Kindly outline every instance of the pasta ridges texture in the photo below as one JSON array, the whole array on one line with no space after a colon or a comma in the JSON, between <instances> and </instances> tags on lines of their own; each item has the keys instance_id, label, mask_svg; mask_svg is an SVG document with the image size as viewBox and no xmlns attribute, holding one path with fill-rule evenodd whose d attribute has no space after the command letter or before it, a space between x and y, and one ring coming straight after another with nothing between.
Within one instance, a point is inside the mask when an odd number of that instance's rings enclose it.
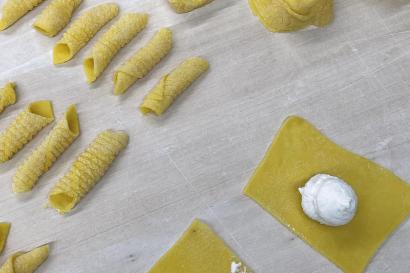
<instances>
[{"instance_id":1,"label":"pasta ridges texture","mask_svg":"<svg viewBox=\"0 0 410 273\"><path fill-rule=\"evenodd\" d=\"M21 166L19 166L16 173L13 178L12 188L14 193L28 192L35 186L40 176L47 172L60 155L69 147L78 136L80 132L79 122L75 106L73 105L69 107L64 116L57 124L45 139L24 162Z\"/></svg>"},{"instance_id":2,"label":"pasta ridges texture","mask_svg":"<svg viewBox=\"0 0 410 273\"><path fill-rule=\"evenodd\" d=\"M117 156L128 144L128 136L125 132L108 130L99 134L85 151L78 157L69 170L52 189L49 194L49 204L60 213L66 213L72 210L81 199L91 190L104 174Z\"/></svg>"},{"instance_id":3,"label":"pasta ridges texture","mask_svg":"<svg viewBox=\"0 0 410 273\"><path fill-rule=\"evenodd\" d=\"M53 0L42 12L36 19L33 25L35 29L46 36L53 37L57 34L67 25L71 18L73 13L78 7L82 2L82 0Z\"/></svg>"},{"instance_id":4,"label":"pasta ridges texture","mask_svg":"<svg viewBox=\"0 0 410 273\"><path fill-rule=\"evenodd\" d=\"M144 99L143 103L141 104L140 109L143 114L147 114L152 112L157 115L161 115L173 102L182 92L186 89L210 67L207 61L199 57L194 57L189 59L188 59L181 64L169 74L163 77L159 83L150 92Z\"/></svg>"},{"instance_id":5,"label":"pasta ridges texture","mask_svg":"<svg viewBox=\"0 0 410 273\"><path fill-rule=\"evenodd\" d=\"M0 163L8 161L43 128L54 120L54 116L52 106L50 101L38 101L28 105L26 109L17 116L15 120L9 126L0 136Z\"/></svg>"},{"instance_id":6,"label":"pasta ridges texture","mask_svg":"<svg viewBox=\"0 0 410 273\"><path fill-rule=\"evenodd\" d=\"M146 27L148 20L148 15L140 13L130 13L121 17L115 24L111 26L109 30L103 34L93 47L90 56L85 59L83 64L88 83L93 83L105 69L119 50L127 44L139 33Z\"/></svg>"},{"instance_id":7,"label":"pasta ridges texture","mask_svg":"<svg viewBox=\"0 0 410 273\"><path fill-rule=\"evenodd\" d=\"M4 248L6 244L7 239L11 225L10 223L2 222L0 224L0 255L4 249Z\"/></svg>"},{"instance_id":8,"label":"pasta ridges texture","mask_svg":"<svg viewBox=\"0 0 410 273\"><path fill-rule=\"evenodd\" d=\"M85 46L88 42L101 28L118 14L119 10L118 5L111 3L101 4L86 11L76 20L72 24L67 31L63 34L63 38L56 44L53 50L53 60L54 64L60 64L69 61L79 50Z\"/></svg>"},{"instance_id":9,"label":"pasta ridges texture","mask_svg":"<svg viewBox=\"0 0 410 273\"><path fill-rule=\"evenodd\" d=\"M172 31L167 28L162 28L157 32L145 46L138 51L127 61L120 66L114 73L114 94L117 95L123 94L128 88L138 80L146 76L170 51L172 47Z\"/></svg>"},{"instance_id":10,"label":"pasta ridges texture","mask_svg":"<svg viewBox=\"0 0 410 273\"><path fill-rule=\"evenodd\" d=\"M15 253L9 257L0 269L0 273L31 273L35 271L48 257L49 253L49 245L44 245L25 253L23 252L19 252Z\"/></svg>"},{"instance_id":11,"label":"pasta ridges texture","mask_svg":"<svg viewBox=\"0 0 410 273\"><path fill-rule=\"evenodd\" d=\"M0 20L0 31L4 30L11 26L12 25L28 12L37 6L42 2L45 0L6 0L2 8L2 17Z\"/></svg>"},{"instance_id":12,"label":"pasta ridges texture","mask_svg":"<svg viewBox=\"0 0 410 273\"><path fill-rule=\"evenodd\" d=\"M168 1L173 9L178 13L184 13L189 12L193 10L201 7L213 1L214 0L168 0Z\"/></svg>"},{"instance_id":13,"label":"pasta ridges texture","mask_svg":"<svg viewBox=\"0 0 410 273\"><path fill-rule=\"evenodd\" d=\"M8 83L1 89L0 90L0 113L3 112L6 107L16 103L16 100L15 83Z\"/></svg>"}]
</instances>

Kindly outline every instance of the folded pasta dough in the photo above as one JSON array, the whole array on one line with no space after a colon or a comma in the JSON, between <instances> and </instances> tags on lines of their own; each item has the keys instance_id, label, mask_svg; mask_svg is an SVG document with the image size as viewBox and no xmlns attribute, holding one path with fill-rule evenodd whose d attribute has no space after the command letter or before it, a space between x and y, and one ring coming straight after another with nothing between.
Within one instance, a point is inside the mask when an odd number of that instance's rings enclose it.
<instances>
[{"instance_id":1,"label":"folded pasta dough","mask_svg":"<svg viewBox=\"0 0 410 273\"><path fill-rule=\"evenodd\" d=\"M164 254L148 273L232 273L253 273L240 260L230 248L225 244L223 240L218 237L210 227L198 220L194 220L182 236L167 253ZM231 270L233 263L236 270Z\"/></svg>"},{"instance_id":2,"label":"folded pasta dough","mask_svg":"<svg viewBox=\"0 0 410 273\"><path fill-rule=\"evenodd\" d=\"M184 13L189 12L193 10L201 7L213 1L214 0L168 0L168 1L173 9L178 13Z\"/></svg>"},{"instance_id":3,"label":"folded pasta dough","mask_svg":"<svg viewBox=\"0 0 410 273\"><path fill-rule=\"evenodd\" d=\"M7 83L4 87L0 89L0 113L4 111L6 107L16 103L16 100L15 83Z\"/></svg>"},{"instance_id":4,"label":"folded pasta dough","mask_svg":"<svg viewBox=\"0 0 410 273\"><path fill-rule=\"evenodd\" d=\"M36 19L33 25L34 29L47 36L53 37L59 33L69 22L72 16L74 11L79 7L83 0L53 0L42 12Z\"/></svg>"},{"instance_id":5,"label":"folded pasta dough","mask_svg":"<svg viewBox=\"0 0 410 273\"><path fill-rule=\"evenodd\" d=\"M59 64L64 63L72 59L74 55L76 55L80 49L84 47L88 42L101 28L118 14L119 10L118 5L113 3L107 3L98 5L86 11L77 19L71 24L67 31L63 34L63 38L56 44L53 50L53 60L54 64Z\"/></svg>"},{"instance_id":6,"label":"folded pasta dough","mask_svg":"<svg viewBox=\"0 0 410 273\"><path fill-rule=\"evenodd\" d=\"M173 102L182 92L186 89L210 67L207 61L199 57L193 57L186 60L170 73L163 77L160 81L150 92L144 99L144 100L140 107L140 110L144 115L152 112L157 115L161 115Z\"/></svg>"},{"instance_id":7,"label":"folded pasta dough","mask_svg":"<svg viewBox=\"0 0 410 273\"><path fill-rule=\"evenodd\" d=\"M4 248L6 244L7 239L11 225L12 224L8 223L3 222L1 223L0 224L0 255L4 249Z\"/></svg>"},{"instance_id":8,"label":"folded pasta dough","mask_svg":"<svg viewBox=\"0 0 410 273\"><path fill-rule=\"evenodd\" d=\"M54 120L54 115L51 101L38 101L28 105L24 111L20 113L17 117L0 136L0 163L3 163L11 159L16 153L22 149L24 145L30 141L33 137L39 133L39 131Z\"/></svg>"},{"instance_id":9,"label":"folded pasta dough","mask_svg":"<svg viewBox=\"0 0 410 273\"><path fill-rule=\"evenodd\" d=\"M154 67L157 64L169 53L172 47L172 31L167 28L163 28L158 31L144 47L139 50L128 60L117 69L114 74L114 94L119 95L125 93L128 88L138 80L146 76Z\"/></svg>"},{"instance_id":10,"label":"folded pasta dough","mask_svg":"<svg viewBox=\"0 0 410 273\"><path fill-rule=\"evenodd\" d=\"M60 155L69 147L78 136L80 132L80 129L78 117L75 106L71 105L67 110L63 117L56 125L45 139L22 164L22 165L18 167L17 171L13 178L12 188L14 193L30 192L37 182L40 176L47 172Z\"/></svg>"},{"instance_id":11,"label":"folded pasta dough","mask_svg":"<svg viewBox=\"0 0 410 273\"><path fill-rule=\"evenodd\" d=\"M51 190L48 197L49 204L60 213L63 214L71 211L80 201L97 183L105 173L117 156L128 144L128 136L125 132L108 130L99 134L90 145L76 160L72 165L70 169Z\"/></svg>"},{"instance_id":12,"label":"folded pasta dough","mask_svg":"<svg viewBox=\"0 0 410 273\"><path fill-rule=\"evenodd\" d=\"M255 0L248 0L249 4L254 15L259 17L260 20L267 29L273 32L283 32L299 30L309 25L314 25L320 27L327 25L333 20L333 0Z\"/></svg>"},{"instance_id":13,"label":"folded pasta dough","mask_svg":"<svg viewBox=\"0 0 410 273\"><path fill-rule=\"evenodd\" d=\"M111 26L109 30L105 32L92 48L90 56L84 60L83 65L88 84L94 82L105 69L119 50L127 44L139 33L146 27L148 20L148 15L140 13L130 13L121 17L115 24Z\"/></svg>"},{"instance_id":14,"label":"folded pasta dough","mask_svg":"<svg viewBox=\"0 0 410 273\"><path fill-rule=\"evenodd\" d=\"M44 245L25 253L23 252L18 252L10 256L3 265L0 269L0 273L31 273L35 271L48 257L49 253L49 245Z\"/></svg>"},{"instance_id":15,"label":"folded pasta dough","mask_svg":"<svg viewBox=\"0 0 410 273\"><path fill-rule=\"evenodd\" d=\"M6 29L12 25L27 13L34 8L44 1L45 0L6 0L2 8L2 17L0 20L0 31L2 31Z\"/></svg>"}]
</instances>

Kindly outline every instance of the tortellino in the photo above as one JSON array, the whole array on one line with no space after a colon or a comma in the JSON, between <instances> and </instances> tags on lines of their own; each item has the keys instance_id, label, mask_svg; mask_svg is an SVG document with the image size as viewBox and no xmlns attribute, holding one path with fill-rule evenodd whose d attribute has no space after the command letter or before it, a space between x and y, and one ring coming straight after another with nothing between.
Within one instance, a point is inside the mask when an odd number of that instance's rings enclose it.
<instances>
[{"instance_id":1,"label":"tortellino","mask_svg":"<svg viewBox=\"0 0 410 273\"><path fill-rule=\"evenodd\" d=\"M114 94L119 95L125 93L128 88L138 80L146 76L154 67L157 64L169 53L172 47L172 33L170 29L166 28L162 28L157 32L145 46L138 51L128 60L117 69L114 74Z\"/></svg>"},{"instance_id":2,"label":"tortellino","mask_svg":"<svg viewBox=\"0 0 410 273\"><path fill-rule=\"evenodd\" d=\"M175 99L209 68L209 65L207 61L199 57L193 57L186 60L170 73L164 76L160 81L150 92L144 99L144 100L140 107L140 111L144 114L153 113L160 115L172 104Z\"/></svg>"},{"instance_id":3,"label":"tortellino","mask_svg":"<svg viewBox=\"0 0 410 273\"><path fill-rule=\"evenodd\" d=\"M17 152L46 126L54 120L54 115L51 101L38 101L28 105L24 111L20 113L17 117L0 136L0 163L10 160Z\"/></svg>"},{"instance_id":4,"label":"tortellino","mask_svg":"<svg viewBox=\"0 0 410 273\"><path fill-rule=\"evenodd\" d=\"M7 83L4 87L0 89L0 113L4 111L6 107L16 103L16 100L15 83Z\"/></svg>"},{"instance_id":5,"label":"tortellino","mask_svg":"<svg viewBox=\"0 0 410 273\"><path fill-rule=\"evenodd\" d=\"M48 258L49 252L49 245L44 245L25 253L23 252L18 252L10 256L3 265L0 269L0 273L32 273Z\"/></svg>"},{"instance_id":6,"label":"tortellino","mask_svg":"<svg viewBox=\"0 0 410 273\"><path fill-rule=\"evenodd\" d=\"M83 0L53 0L42 12L36 19L33 25L35 29L46 36L53 37L59 33L69 22L72 16L74 11L79 7Z\"/></svg>"},{"instance_id":7,"label":"tortellino","mask_svg":"<svg viewBox=\"0 0 410 273\"><path fill-rule=\"evenodd\" d=\"M92 48L90 56L85 59L83 63L84 70L88 83L93 83L105 69L119 50L127 44L139 33L146 27L148 20L148 15L140 13L130 13L123 16L103 34Z\"/></svg>"},{"instance_id":8,"label":"tortellino","mask_svg":"<svg viewBox=\"0 0 410 273\"><path fill-rule=\"evenodd\" d=\"M189 12L193 10L201 7L213 1L214 0L168 0L168 1L173 9L178 13L184 13Z\"/></svg>"},{"instance_id":9,"label":"tortellino","mask_svg":"<svg viewBox=\"0 0 410 273\"><path fill-rule=\"evenodd\" d=\"M47 172L60 155L69 147L78 136L80 132L80 129L78 117L75 106L71 105L67 110L63 117L56 125L45 139L22 164L22 165L18 167L17 171L13 178L13 182L12 186L13 192L18 193L31 191L37 182L40 176Z\"/></svg>"},{"instance_id":10,"label":"tortellino","mask_svg":"<svg viewBox=\"0 0 410 273\"><path fill-rule=\"evenodd\" d=\"M99 134L90 145L75 161L69 170L50 191L48 198L49 205L62 214L70 212L81 200L98 182L118 155L128 144L128 136L125 132L119 131L107 130Z\"/></svg>"},{"instance_id":11,"label":"tortellino","mask_svg":"<svg viewBox=\"0 0 410 273\"><path fill-rule=\"evenodd\" d=\"M86 11L77 19L71 24L67 31L63 34L63 38L56 44L53 50L53 60L54 64L59 64L64 63L72 59L88 42L101 28L118 14L119 8L117 4L111 3L107 3L105 4L101 4Z\"/></svg>"},{"instance_id":12,"label":"tortellino","mask_svg":"<svg viewBox=\"0 0 410 273\"><path fill-rule=\"evenodd\" d=\"M45 0L5 0L5 3L3 4L2 11L2 17L0 20L0 31L2 31L6 29L12 25L27 13L34 8L44 1Z\"/></svg>"},{"instance_id":13,"label":"tortellino","mask_svg":"<svg viewBox=\"0 0 410 273\"><path fill-rule=\"evenodd\" d=\"M4 222L0 223L0 255L4 249L4 248L6 244L7 239L11 225L10 223L9 223Z\"/></svg>"}]
</instances>

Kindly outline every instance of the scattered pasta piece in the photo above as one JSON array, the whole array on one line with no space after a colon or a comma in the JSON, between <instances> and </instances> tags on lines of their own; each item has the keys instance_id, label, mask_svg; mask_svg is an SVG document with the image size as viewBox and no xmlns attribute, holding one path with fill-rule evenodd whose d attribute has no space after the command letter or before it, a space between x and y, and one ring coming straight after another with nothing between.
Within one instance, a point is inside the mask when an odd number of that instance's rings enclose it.
<instances>
[{"instance_id":1,"label":"scattered pasta piece","mask_svg":"<svg viewBox=\"0 0 410 273\"><path fill-rule=\"evenodd\" d=\"M16 153L22 149L24 145L30 141L33 137L39 133L39 131L54 120L54 115L51 101L38 101L28 105L24 111L19 114L16 118L0 136L0 163L3 163L11 159Z\"/></svg>"},{"instance_id":2,"label":"scattered pasta piece","mask_svg":"<svg viewBox=\"0 0 410 273\"><path fill-rule=\"evenodd\" d=\"M208 273L252 273L240 260L226 244L213 231L210 227L198 220L194 220L190 226L181 237L168 252L164 254L148 273ZM232 269L232 263L235 263L234 272Z\"/></svg>"},{"instance_id":3,"label":"scattered pasta piece","mask_svg":"<svg viewBox=\"0 0 410 273\"><path fill-rule=\"evenodd\" d=\"M42 12L36 19L33 25L34 29L45 35L49 37L53 37L59 33L69 22L72 16L74 11L79 7L83 0L53 0Z\"/></svg>"},{"instance_id":4,"label":"scattered pasta piece","mask_svg":"<svg viewBox=\"0 0 410 273\"><path fill-rule=\"evenodd\" d=\"M168 1L173 9L178 13L186 13L198 8L199 8L213 1L214 0L168 0Z\"/></svg>"},{"instance_id":5,"label":"scattered pasta piece","mask_svg":"<svg viewBox=\"0 0 410 273\"><path fill-rule=\"evenodd\" d=\"M6 107L16 103L16 100L15 83L7 83L4 87L0 89L0 113L4 111Z\"/></svg>"},{"instance_id":6,"label":"scattered pasta piece","mask_svg":"<svg viewBox=\"0 0 410 273\"><path fill-rule=\"evenodd\" d=\"M2 31L6 29L12 25L27 13L44 1L45 0L5 0L5 3L3 4L2 11L2 17L0 20L0 31Z\"/></svg>"},{"instance_id":7,"label":"scattered pasta piece","mask_svg":"<svg viewBox=\"0 0 410 273\"><path fill-rule=\"evenodd\" d=\"M18 252L10 256L3 265L0 269L0 273L31 273L35 271L48 257L49 253L49 245L44 245L25 253L23 252Z\"/></svg>"},{"instance_id":8,"label":"scattered pasta piece","mask_svg":"<svg viewBox=\"0 0 410 273\"><path fill-rule=\"evenodd\" d=\"M80 129L78 117L75 106L71 105L67 110L63 117L56 125L45 139L24 162L21 166L19 166L16 173L13 178L12 188L14 193L30 192L37 182L40 176L47 172L60 155L69 147L78 136L80 132Z\"/></svg>"},{"instance_id":9,"label":"scattered pasta piece","mask_svg":"<svg viewBox=\"0 0 410 273\"><path fill-rule=\"evenodd\" d=\"M12 224L8 223L3 222L1 223L0 224L0 255L4 249L4 248L6 244L7 239L11 225Z\"/></svg>"},{"instance_id":10,"label":"scattered pasta piece","mask_svg":"<svg viewBox=\"0 0 410 273\"><path fill-rule=\"evenodd\" d=\"M145 98L140 107L140 109L143 114L147 114L152 112L157 115L161 115L173 102L182 92L186 89L210 67L207 61L199 57L194 57L189 59L188 59L182 63L174 70L169 74L163 77L160 81L150 92Z\"/></svg>"},{"instance_id":11,"label":"scattered pasta piece","mask_svg":"<svg viewBox=\"0 0 410 273\"><path fill-rule=\"evenodd\" d=\"M148 15L140 13L130 13L121 17L115 24L111 26L109 30L103 34L92 48L90 56L84 60L83 65L88 84L94 82L105 69L119 50L127 44L139 33L146 27L148 20Z\"/></svg>"},{"instance_id":12,"label":"scattered pasta piece","mask_svg":"<svg viewBox=\"0 0 410 273\"><path fill-rule=\"evenodd\" d=\"M105 173L117 156L128 144L128 136L125 132L108 130L99 134L90 145L76 160L72 165L70 169L51 190L48 197L49 204L60 213L63 214L71 211L80 201L97 183Z\"/></svg>"},{"instance_id":13,"label":"scattered pasta piece","mask_svg":"<svg viewBox=\"0 0 410 273\"><path fill-rule=\"evenodd\" d=\"M119 95L125 93L128 88L138 80L146 76L154 67L157 64L169 53L172 47L172 31L167 28L162 28L157 32L145 46L138 51L128 60L117 69L114 74L114 94Z\"/></svg>"},{"instance_id":14,"label":"scattered pasta piece","mask_svg":"<svg viewBox=\"0 0 410 273\"><path fill-rule=\"evenodd\" d=\"M248 0L252 11L254 15L259 17L260 20L266 28L273 32L283 32L299 30L309 25L314 25L320 27L327 25L333 20L333 0Z\"/></svg>"},{"instance_id":15,"label":"scattered pasta piece","mask_svg":"<svg viewBox=\"0 0 410 273\"><path fill-rule=\"evenodd\" d=\"M54 64L59 64L64 63L72 59L88 42L101 28L118 14L119 8L117 4L111 3L107 3L98 5L86 11L77 19L71 24L67 31L63 34L63 38L56 44L53 50L53 60Z\"/></svg>"}]
</instances>

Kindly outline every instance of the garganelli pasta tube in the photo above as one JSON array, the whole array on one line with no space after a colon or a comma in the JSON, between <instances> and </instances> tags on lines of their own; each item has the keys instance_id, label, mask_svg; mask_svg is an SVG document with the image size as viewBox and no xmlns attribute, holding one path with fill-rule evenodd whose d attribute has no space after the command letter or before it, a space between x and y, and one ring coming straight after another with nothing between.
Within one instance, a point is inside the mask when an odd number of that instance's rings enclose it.
<instances>
[{"instance_id":1,"label":"garganelli pasta tube","mask_svg":"<svg viewBox=\"0 0 410 273\"><path fill-rule=\"evenodd\" d=\"M119 153L127 146L129 138L125 132L108 130L100 133L89 146L75 161L69 170L50 191L48 198L49 205L62 214L70 212L80 201L97 183L105 173Z\"/></svg>"},{"instance_id":2,"label":"garganelli pasta tube","mask_svg":"<svg viewBox=\"0 0 410 273\"><path fill-rule=\"evenodd\" d=\"M34 8L44 1L45 0L5 0L5 1L2 7L2 17L0 20L0 31L2 31L6 29L12 25L27 13Z\"/></svg>"},{"instance_id":3,"label":"garganelli pasta tube","mask_svg":"<svg viewBox=\"0 0 410 273\"><path fill-rule=\"evenodd\" d=\"M117 69L114 74L114 94L117 95L123 94L128 88L138 80L146 76L154 67L157 64L169 53L172 47L172 31L167 28L161 28L145 46L138 51L128 60Z\"/></svg>"},{"instance_id":4,"label":"garganelli pasta tube","mask_svg":"<svg viewBox=\"0 0 410 273\"><path fill-rule=\"evenodd\" d=\"M210 67L207 61L199 57L193 57L186 60L170 73L164 76L160 81L150 92L144 99L144 100L140 107L140 111L144 114L153 113L160 115L172 104L174 100L198 78Z\"/></svg>"},{"instance_id":5,"label":"garganelli pasta tube","mask_svg":"<svg viewBox=\"0 0 410 273\"><path fill-rule=\"evenodd\" d=\"M6 107L16 103L16 100L15 83L7 83L4 87L0 89L0 113L4 111Z\"/></svg>"},{"instance_id":6,"label":"garganelli pasta tube","mask_svg":"<svg viewBox=\"0 0 410 273\"><path fill-rule=\"evenodd\" d=\"M77 19L71 24L67 31L63 34L63 38L56 44L53 50L53 60L54 64L59 64L64 63L72 59L74 55L76 55L80 49L84 47L88 42L101 28L118 14L119 10L118 5L113 3L107 3L105 4L101 4L86 11Z\"/></svg>"},{"instance_id":7,"label":"garganelli pasta tube","mask_svg":"<svg viewBox=\"0 0 410 273\"><path fill-rule=\"evenodd\" d=\"M4 249L4 248L6 244L7 239L11 225L12 224L8 223L3 222L1 223L0 224L0 255Z\"/></svg>"},{"instance_id":8,"label":"garganelli pasta tube","mask_svg":"<svg viewBox=\"0 0 410 273\"><path fill-rule=\"evenodd\" d=\"M67 110L63 117L56 125L45 139L22 164L22 165L18 167L17 171L13 178L13 182L12 186L13 192L18 193L31 191L37 182L40 176L47 172L60 155L69 147L78 136L80 132L79 120L75 106L71 105Z\"/></svg>"},{"instance_id":9,"label":"garganelli pasta tube","mask_svg":"<svg viewBox=\"0 0 410 273\"><path fill-rule=\"evenodd\" d=\"M148 15L141 13L130 13L123 16L102 35L92 48L91 53L83 62L83 67L88 83L93 83L105 69L119 50L127 44L139 33L146 27L148 20Z\"/></svg>"},{"instance_id":10,"label":"garganelli pasta tube","mask_svg":"<svg viewBox=\"0 0 410 273\"><path fill-rule=\"evenodd\" d=\"M36 19L33 25L35 29L46 36L53 37L59 33L69 22L74 12L82 2L84 0L53 0L42 12Z\"/></svg>"},{"instance_id":11,"label":"garganelli pasta tube","mask_svg":"<svg viewBox=\"0 0 410 273\"><path fill-rule=\"evenodd\" d=\"M0 273L32 273L48 258L49 252L49 245L44 245L25 253L23 252L18 252L10 256L3 265L0 269Z\"/></svg>"},{"instance_id":12,"label":"garganelli pasta tube","mask_svg":"<svg viewBox=\"0 0 410 273\"><path fill-rule=\"evenodd\" d=\"M9 160L42 129L54 120L54 115L51 101L38 101L28 105L24 111L19 114L16 118L0 136L0 163L3 163Z\"/></svg>"},{"instance_id":13,"label":"garganelli pasta tube","mask_svg":"<svg viewBox=\"0 0 410 273\"><path fill-rule=\"evenodd\" d=\"M214 0L168 0L168 1L173 9L178 13L184 13L189 12L193 10L201 7L213 1Z\"/></svg>"}]
</instances>

